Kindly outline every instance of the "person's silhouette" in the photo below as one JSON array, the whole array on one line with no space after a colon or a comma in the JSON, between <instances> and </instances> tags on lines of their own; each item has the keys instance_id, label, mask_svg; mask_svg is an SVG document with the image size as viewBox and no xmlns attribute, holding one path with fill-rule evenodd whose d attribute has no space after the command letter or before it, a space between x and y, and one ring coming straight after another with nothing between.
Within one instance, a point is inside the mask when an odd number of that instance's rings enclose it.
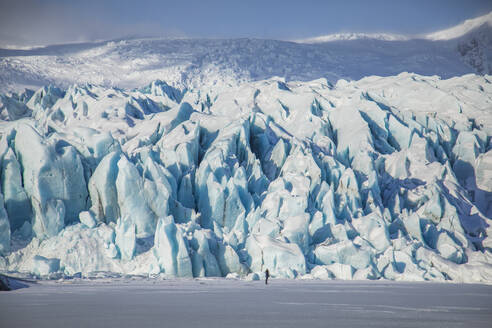
<instances>
[{"instance_id":1,"label":"person's silhouette","mask_svg":"<svg viewBox=\"0 0 492 328\"><path fill-rule=\"evenodd\" d=\"M269 271L270 270L266 269L265 274L265 284L268 284L268 280L269 276L270 276Z\"/></svg>"}]
</instances>

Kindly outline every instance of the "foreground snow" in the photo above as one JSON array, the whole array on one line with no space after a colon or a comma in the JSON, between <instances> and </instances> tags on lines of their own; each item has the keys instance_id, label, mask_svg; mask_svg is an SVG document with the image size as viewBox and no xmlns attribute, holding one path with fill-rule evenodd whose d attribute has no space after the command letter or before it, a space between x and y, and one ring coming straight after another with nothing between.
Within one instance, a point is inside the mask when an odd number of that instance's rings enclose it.
<instances>
[{"instance_id":1,"label":"foreground snow","mask_svg":"<svg viewBox=\"0 0 492 328\"><path fill-rule=\"evenodd\" d=\"M404 73L394 77L369 77L355 82L339 81L335 86L325 80L294 82L272 79L233 86L179 90L158 80L143 88L131 91L87 85L76 85L64 90L49 86L32 93L3 96L0 149L2 203L0 211L0 269L4 271L26 272L42 277L89 275L99 271L174 277L225 276L229 274L252 277L268 268L275 277L331 279L451 280L459 282L492 282L492 164L492 77L471 75L446 80Z\"/></svg>"},{"instance_id":2,"label":"foreground snow","mask_svg":"<svg viewBox=\"0 0 492 328\"><path fill-rule=\"evenodd\" d=\"M177 280L157 280L127 279L82 281L76 280L60 282L42 282L19 290L0 293L1 325L7 327L133 327L137 326L154 327L270 327L381 327L460 327L489 327L492 319L492 290L490 286L425 283L357 282L333 282L271 280L267 287L262 281L254 282L221 279Z\"/></svg>"}]
</instances>

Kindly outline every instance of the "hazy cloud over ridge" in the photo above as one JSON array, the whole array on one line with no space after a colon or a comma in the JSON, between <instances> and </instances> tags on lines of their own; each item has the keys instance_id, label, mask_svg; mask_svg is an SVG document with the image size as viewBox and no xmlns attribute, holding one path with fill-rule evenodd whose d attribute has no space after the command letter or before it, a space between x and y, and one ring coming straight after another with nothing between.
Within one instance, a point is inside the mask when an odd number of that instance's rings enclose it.
<instances>
[{"instance_id":1,"label":"hazy cloud over ridge","mask_svg":"<svg viewBox=\"0 0 492 328\"><path fill-rule=\"evenodd\" d=\"M10 45L40 45L56 43L90 41L131 36L194 37L251 37L285 39L303 38L339 32L390 32L407 34L426 33L458 24L465 19L482 15L492 10L492 1L486 0L383 1L345 0L324 1L310 0L302 1L274 0L266 1L252 0L248 1L226 0L195 1L191 0L173 1L165 1L151 0L147 1L111 0L102 1L24 0L0 0L0 46Z\"/></svg>"}]
</instances>

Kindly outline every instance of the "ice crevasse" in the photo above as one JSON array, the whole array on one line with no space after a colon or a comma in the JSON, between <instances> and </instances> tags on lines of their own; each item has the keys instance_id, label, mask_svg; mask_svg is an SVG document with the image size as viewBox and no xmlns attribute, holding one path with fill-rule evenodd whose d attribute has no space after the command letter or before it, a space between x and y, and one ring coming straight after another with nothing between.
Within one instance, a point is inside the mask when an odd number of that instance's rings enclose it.
<instances>
[{"instance_id":1,"label":"ice crevasse","mask_svg":"<svg viewBox=\"0 0 492 328\"><path fill-rule=\"evenodd\" d=\"M0 109L5 120L0 122L0 271L21 272L43 277L90 275L98 272L155 275L167 277L200 277L257 274L268 268L273 277L328 279L372 279L492 282L492 85L490 76L468 75L447 80L404 73L391 77L368 77L358 81L330 83L322 79L309 82L287 82L277 78L238 85L179 90L159 80L142 89L126 90L89 85L75 85L64 90L51 86L21 95L3 95Z\"/></svg>"}]
</instances>

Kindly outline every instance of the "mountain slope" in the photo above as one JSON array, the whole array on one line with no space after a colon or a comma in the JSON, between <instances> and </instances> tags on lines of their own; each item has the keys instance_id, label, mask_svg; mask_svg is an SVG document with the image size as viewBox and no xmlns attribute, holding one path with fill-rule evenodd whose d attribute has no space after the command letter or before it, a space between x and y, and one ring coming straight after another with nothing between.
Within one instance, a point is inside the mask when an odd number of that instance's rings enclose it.
<instances>
[{"instance_id":1,"label":"mountain slope","mask_svg":"<svg viewBox=\"0 0 492 328\"><path fill-rule=\"evenodd\" d=\"M89 83L126 88L134 88L158 79L164 79L172 85L187 88L203 85L227 84L236 85L242 81L256 81L278 76L291 80L307 81L319 78L326 78L333 83L340 79L356 80L369 75L392 76L406 71L426 75L438 75L445 78L471 73L492 74L492 39L491 14L468 21L451 29L414 39L407 37L382 33L372 34L359 33L339 34L293 42L272 40L244 39L217 40L213 39L138 39L50 46L26 50L0 49L0 91L14 90L19 91L26 87L38 88L50 83L64 88L74 83Z\"/></svg>"},{"instance_id":2,"label":"mountain slope","mask_svg":"<svg viewBox=\"0 0 492 328\"><path fill-rule=\"evenodd\" d=\"M288 80L307 81L323 77L334 83L341 78L350 80L372 75L391 76L407 71L425 75L438 75L445 78L471 73L492 74L492 39L491 14L468 21L453 28L417 38L381 33L370 34L362 33L337 34L294 42L272 40L244 39L217 40L213 39L136 39L89 43L58 45L26 50L0 49L0 91L19 90L26 86L36 88L51 83L63 88L75 83L89 83L127 88L134 88L158 79L164 79L172 85L189 88L201 85L227 84L236 85L242 81L254 81L280 76Z\"/></svg>"},{"instance_id":3,"label":"mountain slope","mask_svg":"<svg viewBox=\"0 0 492 328\"><path fill-rule=\"evenodd\" d=\"M466 21L459 25L446 30L436 32L425 36L427 39L437 41L444 40L456 42L456 47L464 63L475 69L478 74L492 74L492 13Z\"/></svg>"},{"instance_id":4,"label":"mountain slope","mask_svg":"<svg viewBox=\"0 0 492 328\"><path fill-rule=\"evenodd\" d=\"M30 85L37 87L50 83L65 87L74 83L91 83L128 88L134 88L157 79L164 79L169 83L187 88L204 84L212 85L217 83L236 84L241 81L253 81L280 75L288 80L299 80L306 81L322 77L334 82L341 78L356 79L371 75L390 76L406 71L427 75L438 75L446 78L476 71L463 63L454 42L436 42L424 40L394 41L368 40L354 40L312 44L302 44L282 41L246 39L224 40L178 40L144 39L95 44L81 51L72 44L54 50L50 48L26 51L4 50L0 63L0 84L3 90Z\"/></svg>"}]
</instances>

